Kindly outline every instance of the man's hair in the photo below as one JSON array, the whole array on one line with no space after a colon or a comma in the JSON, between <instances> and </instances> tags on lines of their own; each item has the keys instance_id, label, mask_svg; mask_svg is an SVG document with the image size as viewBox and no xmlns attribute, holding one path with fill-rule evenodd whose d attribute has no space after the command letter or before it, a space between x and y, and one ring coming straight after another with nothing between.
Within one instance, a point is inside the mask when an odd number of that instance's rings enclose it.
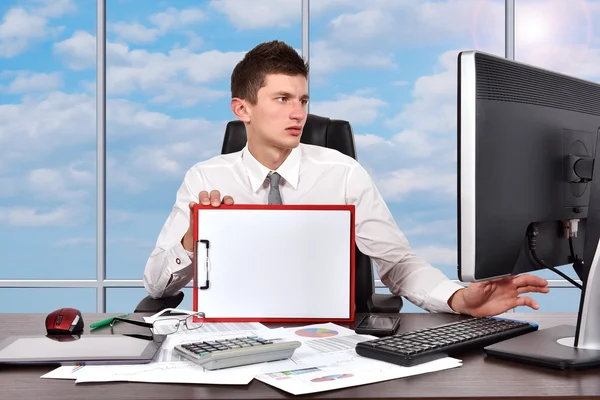
<instances>
[{"instance_id":1,"label":"man's hair","mask_svg":"<svg viewBox=\"0 0 600 400\"><path fill-rule=\"evenodd\" d=\"M301 75L308 79L309 66L302 58L294 48L282 41L274 40L273 41L261 43L248 52L241 61L237 64L232 73L231 78L231 92L232 98L237 97L248 101L252 104L256 104L258 90L265 85L265 80L267 75L272 74Z\"/></svg>"}]
</instances>

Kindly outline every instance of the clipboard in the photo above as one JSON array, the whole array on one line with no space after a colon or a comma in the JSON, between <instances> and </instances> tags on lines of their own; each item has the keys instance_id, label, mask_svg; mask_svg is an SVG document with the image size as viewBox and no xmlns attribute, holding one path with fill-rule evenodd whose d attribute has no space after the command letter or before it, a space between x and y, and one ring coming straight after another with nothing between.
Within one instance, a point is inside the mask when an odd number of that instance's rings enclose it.
<instances>
[{"instance_id":1,"label":"clipboard","mask_svg":"<svg viewBox=\"0 0 600 400\"><path fill-rule=\"evenodd\" d=\"M206 322L354 322L355 270L355 205L289 205L223 204L218 207L195 205L193 212L194 252L193 311L204 312Z\"/></svg>"}]
</instances>

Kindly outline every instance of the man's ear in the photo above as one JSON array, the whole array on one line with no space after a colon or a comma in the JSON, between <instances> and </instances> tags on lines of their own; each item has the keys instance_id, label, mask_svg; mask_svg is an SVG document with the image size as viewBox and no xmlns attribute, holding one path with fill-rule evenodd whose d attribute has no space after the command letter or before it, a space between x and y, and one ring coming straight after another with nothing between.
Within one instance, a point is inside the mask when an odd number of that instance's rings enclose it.
<instances>
[{"instance_id":1,"label":"man's ear","mask_svg":"<svg viewBox=\"0 0 600 400\"><path fill-rule=\"evenodd\" d=\"M239 98L232 98L231 103L231 108L236 117L243 122L248 123L250 122L250 112L245 101Z\"/></svg>"}]
</instances>

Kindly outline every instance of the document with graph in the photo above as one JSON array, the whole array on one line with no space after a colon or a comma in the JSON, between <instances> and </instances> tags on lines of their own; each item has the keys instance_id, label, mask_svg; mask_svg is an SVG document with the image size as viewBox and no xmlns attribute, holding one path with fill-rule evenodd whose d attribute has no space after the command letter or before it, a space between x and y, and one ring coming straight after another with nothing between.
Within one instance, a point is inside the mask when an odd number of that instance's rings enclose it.
<instances>
[{"instance_id":1,"label":"document with graph","mask_svg":"<svg viewBox=\"0 0 600 400\"><path fill-rule=\"evenodd\" d=\"M193 303L194 311L204 311L206 321L224 322L320 322L324 321L345 322L354 320L354 268L355 262L354 205L236 205L215 207L198 205L194 210L194 241L195 245Z\"/></svg>"},{"instance_id":2,"label":"document with graph","mask_svg":"<svg viewBox=\"0 0 600 400\"><path fill-rule=\"evenodd\" d=\"M286 328L280 328L275 335L282 340L299 340L303 344L296 351L291 359L266 363L262 364L262 369L255 379L294 395L300 395L368 384L460 367L463 361L448 357L411 367L405 367L382 361L360 356L355 351L356 344L362 341L374 339L374 336L357 334L352 330L333 323L328 323Z\"/></svg>"}]
</instances>

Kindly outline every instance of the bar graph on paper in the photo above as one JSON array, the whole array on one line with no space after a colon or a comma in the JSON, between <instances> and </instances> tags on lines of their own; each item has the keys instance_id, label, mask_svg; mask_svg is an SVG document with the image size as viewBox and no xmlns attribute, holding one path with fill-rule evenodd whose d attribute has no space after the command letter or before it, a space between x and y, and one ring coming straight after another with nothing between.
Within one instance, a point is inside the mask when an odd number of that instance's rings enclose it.
<instances>
[{"instance_id":1,"label":"bar graph on paper","mask_svg":"<svg viewBox=\"0 0 600 400\"><path fill-rule=\"evenodd\" d=\"M355 348L356 344L366 340L371 340L367 337L356 335L349 335L347 336L341 336L328 338L308 340L305 343L310 347L316 351L320 353L327 353L339 351L347 350Z\"/></svg>"}]
</instances>

